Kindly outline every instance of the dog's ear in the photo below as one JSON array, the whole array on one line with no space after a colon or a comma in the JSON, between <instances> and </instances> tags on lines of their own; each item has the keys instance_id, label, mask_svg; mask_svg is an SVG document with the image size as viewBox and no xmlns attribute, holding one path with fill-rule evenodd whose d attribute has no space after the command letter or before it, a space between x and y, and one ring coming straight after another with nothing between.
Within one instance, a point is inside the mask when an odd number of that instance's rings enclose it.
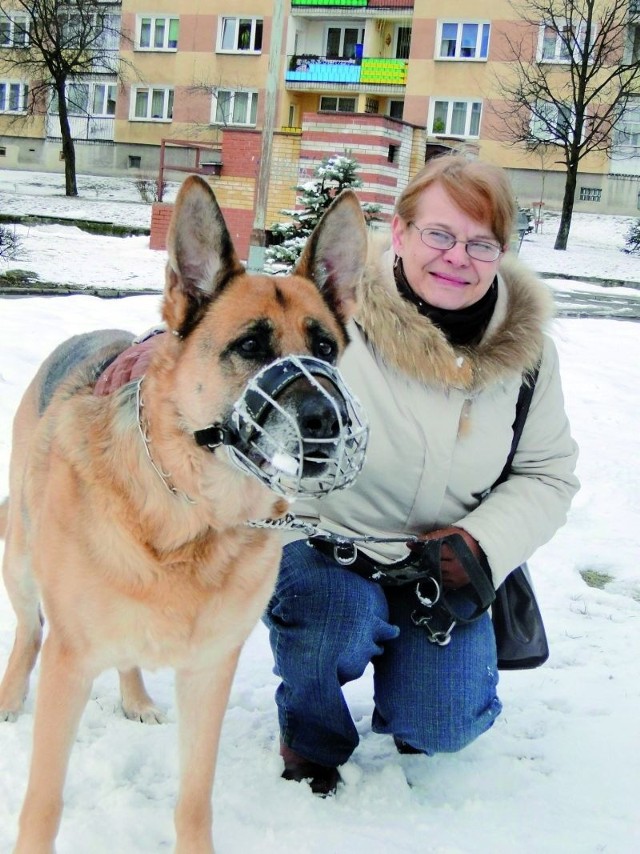
<instances>
[{"instance_id":1,"label":"dog's ear","mask_svg":"<svg viewBox=\"0 0 640 854\"><path fill-rule=\"evenodd\" d=\"M232 276L244 270L235 252L231 238L212 190L204 180L197 176L191 176L183 182L177 197L167 239L168 259L163 309L163 317L171 329L184 335L195 325L202 311L218 288Z\"/></svg>"},{"instance_id":2,"label":"dog's ear","mask_svg":"<svg viewBox=\"0 0 640 854\"><path fill-rule=\"evenodd\" d=\"M358 198L352 190L344 190L331 204L311 235L293 272L312 280L341 319L345 322L355 313L358 284L364 269L367 252L367 234L364 216Z\"/></svg>"}]
</instances>

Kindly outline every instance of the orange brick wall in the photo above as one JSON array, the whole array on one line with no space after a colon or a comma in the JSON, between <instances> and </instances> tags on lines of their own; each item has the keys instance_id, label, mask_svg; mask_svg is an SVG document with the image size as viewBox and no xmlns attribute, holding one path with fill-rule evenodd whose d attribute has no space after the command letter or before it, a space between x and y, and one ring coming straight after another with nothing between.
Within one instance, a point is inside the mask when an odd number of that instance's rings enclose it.
<instances>
[{"instance_id":1,"label":"orange brick wall","mask_svg":"<svg viewBox=\"0 0 640 854\"><path fill-rule=\"evenodd\" d=\"M221 204L222 212L238 255L241 259L246 260L248 256L249 246L254 216L253 209L237 209ZM152 207L151 228L149 247L154 250L166 250L167 242L167 236L174 205L164 203L154 203Z\"/></svg>"},{"instance_id":2,"label":"orange brick wall","mask_svg":"<svg viewBox=\"0 0 640 854\"><path fill-rule=\"evenodd\" d=\"M162 250L166 249L166 240L174 205L165 203L155 202L152 206L151 225L150 240L149 245L151 249L158 250Z\"/></svg>"}]
</instances>

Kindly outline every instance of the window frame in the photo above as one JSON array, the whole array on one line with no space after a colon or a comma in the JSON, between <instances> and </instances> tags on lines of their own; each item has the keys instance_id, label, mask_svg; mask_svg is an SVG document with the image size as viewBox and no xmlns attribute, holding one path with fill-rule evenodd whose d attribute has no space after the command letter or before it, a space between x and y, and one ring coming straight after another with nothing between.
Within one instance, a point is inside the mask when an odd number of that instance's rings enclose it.
<instances>
[{"instance_id":1,"label":"window frame","mask_svg":"<svg viewBox=\"0 0 640 854\"><path fill-rule=\"evenodd\" d=\"M490 48L491 28L491 21L484 19L444 19L438 19L436 38L436 54L435 59L439 61L462 62L487 62ZM465 56L460 54L464 47L463 42L464 28L470 26L477 27L475 46L476 56ZM448 55L443 52L445 26L456 26L455 50L453 55Z\"/></svg>"},{"instance_id":2,"label":"window frame","mask_svg":"<svg viewBox=\"0 0 640 854\"><path fill-rule=\"evenodd\" d=\"M579 58L578 56L571 57L569 54L563 55L563 50L564 46L558 26L562 26L566 30L569 22L565 19L559 19L554 22L548 22L542 21L539 26L538 47L537 45L536 62L543 64L550 64L567 65ZM546 33L547 29L555 33L555 43L553 56L545 56L545 45L547 42ZM579 25L577 42L579 46L579 50L584 50L586 34L586 24L582 21Z\"/></svg>"},{"instance_id":3,"label":"window frame","mask_svg":"<svg viewBox=\"0 0 640 854\"><path fill-rule=\"evenodd\" d=\"M550 101L546 101L538 100L536 107L536 113L532 113L530 121L530 132L533 139L550 144L560 145L564 144L563 137L558 133L561 117L564 121L566 126L568 126L570 131L574 120L574 112L571 105L564 105L564 114L561 115L562 106ZM539 114L543 104L555 112L555 116L553 122L555 128L555 132L548 128L542 126L552 123L550 116L546 119L542 119ZM535 127L537 122L538 128Z\"/></svg>"},{"instance_id":4,"label":"window frame","mask_svg":"<svg viewBox=\"0 0 640 854\"><path fill-rule=\"evenodd\" d=\"M590 202L599 203L602 198L602 188L581 186L579 188L579 196L578 200L584 202Z\"/></svg>"},{"instance_id":5,"label":"window frame","mask_svg":"<svg viewBox=\"0 0 640 854\"><path fill-rule=\"evenodd\" d=\"M9 37L7 42L0 42L0 49L20 49L28 46L30 41L29 36L29 24L30 20L28 14L23 12L7 10L0 18L9 22L9 30L8 28ZM24 23L20 24L22 28L23 41L19 43L16 42L16 21L20 19Z\"/></svg>"},{"instance_id":6,"label":"window frame","mask_svg":"<svg viewBox=\"0 0 640 854\"><path fill-rule=\"evenodd\" d=\"M211 107L210 124L219 127L255 127L257 123L258 90L254 89L241 88L235 89L225 89L219 88L213 93ZM248 121L235 121L235 107L236 95L248 95L245 113L245 117ZM229 120L218 120L218 106L223 92L228 99ZM224 104L221 109L224 111Z\"/></svg>"},{"instance_id":7,"label":"window frame","mask_svg":"<svg viewBox=\"0 0 640 854\"><path fill-rule=\"evenodd\" d=\"M393 53L393 57L397 59L409 59L412 35L412 26L397 24L394 28L394 33L393 44L394 48ZM405 53L404 47L406 47L406 56L402 55Z\"/></svg>"},{"instance_id":8,"label":"window frame","mask_svg":"<svg viewBox=\"0 0 640 854\"><path fill-rule=\"evenodd\" d=\"M0 78L0 88L5 89L4 100L5 104L10 105L6 108L0 107L0 115L25 115L28 111L29 83L23 79L5 78ZM18 105L16 109L11 109L11 89L15 87L18 89Z\"/></svg>"},{"instance_id":9,"label":"window frame","mask_svg":"<svg viewBox=\"0 0 640 854\"><path fill-rule=\"evenodd\" d=\"M249 55L261 55L262 51L264 34L264 17L257 15L219 15L218 21L215 52L224 54ZM236 21L236 29L233 35L234 47L224 47L223 44L225 39L226 21ZM241 33L241 22L251 22L249 45L245 47L240 47ZM258 48L256 45L258 30L260 35Z\"/></svg>"},{"instance_id":10,"label":"window frame","mask_svg":"<svg viewBox=\"0 0 640 854\"><path fill-rule=\"evenodd\" d=\"M173 114L175 91L175 87L162 85L146 85L142 86L131 86L130 113L129 120L135 122L170 123L173 119ZM150 114L153 103L153 94L158 91L163 92L163 113L162 117L155 117ZM150 95L148 102L148 106L147 115L143 116L136 115L138 95L146 90Z\"/></svg>"},{"instance_id":11,"label":"window frame","mask_svg":"<svg viewBox=\"0 0 640 854\"><path fill-rule=\"evenodd\" d=\"M327 59L350 60L355 61L357 57L355 45L364 43L365 29L364 24L354 23L348 23L332 20L325 23L323 38L324 54ZM347 30L358 30L358 40L354 44L353 56L345 56L345 35ZM339 30L340 32L338 55L334 56L329 54L329 34L330 30Z\"/></svg>"},{"instance_id":12,"label":"window frame","mask_svg":"<svg viewBox=\"0 0 640 854\"><path fill-rule=\"evenodd\" d=\"M136 14L136 32L135 45L134 50L142 52L178 52L179 35L180 19L179 15L161 14ZM157 22L164 21L163 45L159 46L155 45L155 34ZM149 38L150 44L142 46L141 42L143 21L150 21ZM177 26L176 39L170 39L171 31L171 26L174 21ZM176 44L169 44L172 40Z\"/></svg>"},{"instance_id":13,"label":"window frame","mask_svg":"<svg viewBox=\"0 0 640 854\"><path fill-rule=\"evenodd\" d=\"M76 117L101 118L111 119L115 118L117 106L117 84L98 80L99 81L81 79L70 81L66 85L66 98L69 103L69 89L74 88L79 90L83 86L86 90L86 107L75 107L67 102L68 115ZM105 107L109 101L113 101L113 112L97 112L93 109L95 104L96 92L101 86L103 90L102 103ZM59 115L59 106L55 92L50 101L48 112L52 115ZM113 97L109 97L110 91Z\"/></svg>"},{"instance_id":14,"label":"window frame","mask_svg":"<svg viewBox=\"0 0 640 854\"><path fill-rule=\"evenodd\" d=\"M348 114L352 114L356 113L357 102L357 98L353 96L325 95L321 95L319 99L318 108L318 112L326 112ZM341 101L349 101L353 103L353 110L344 110L338 109ZM336 100L336 109L327 108L326 106L323 106L323 101L329 98Z\"/></svg>"},{"instance_id":15,"label":"window frame","mask_svg":"<svg viewBox=\"0 0 640 854\"><path fill-rule=\"evenodd\" d=\"M433 136L444 136L468 139L479 139L480 135L483 112L483 100L476 98L461 98L437 96L430 97L428 121L429 134ZM456 104L466 104L465 130L462 134L453 130L454 110ZM435 131L433 127L436 120L441 117L436 116L437 105L442 103L447 105L445 126L444 130ZM474 115L474 106L478 106L477 133L470 133Z\"/></svg>"}]
</instances>

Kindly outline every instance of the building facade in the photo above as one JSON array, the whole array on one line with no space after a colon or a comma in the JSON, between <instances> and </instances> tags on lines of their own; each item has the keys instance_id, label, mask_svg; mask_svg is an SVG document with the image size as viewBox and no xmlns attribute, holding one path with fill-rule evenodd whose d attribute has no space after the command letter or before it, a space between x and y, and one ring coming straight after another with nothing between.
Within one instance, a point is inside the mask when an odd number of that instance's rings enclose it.
<instances>
[{"instance_id":1,"label":"building facade","mask_svg":"<svg viewBox=\"0 0 640 854\"><path fill-rule=\"evenodd\" d=\"M167 180L181 177L174 167L189 169L194 164L209 177L225 207L245 211L243 224L253 208L260 157L275 2L285 2L279 57L276 115L267 222L278 220L280 208L295 206L294 184L310 176L324 156L347 153L359 161L363 200L378 202L389 214L398 190L432 154L452 147L507 167L521 206L542 202L553 210L561 206L565 167L553 137L553 123L571 121L571 115L555 114L545 128L550 143L537 153L509 139L503 120L509 109L500 85L514 73L509 47L519 43L523 62L545 61L561 79L566 65L560 35L541 21L524 23L509 0L457 0L452 15L434 0L238 0L234 3L194 0L94 0L95 8L108 9L112 26L107 45L115 63L102 62L67 87L78 172L156 176L162 155ZM0 168L62 170L58 106L54 97L29 109L30 80L3 69L2 58L21 48L29 37L23 1L12 11L11 0L0 0L0 163ZM640 95L628 106L611 151L590 154L581 161L575 210L635 215L640 207ZM640 57L640 2L629 0L629 26L619 60Z\"/></svg>"}]
</instances>

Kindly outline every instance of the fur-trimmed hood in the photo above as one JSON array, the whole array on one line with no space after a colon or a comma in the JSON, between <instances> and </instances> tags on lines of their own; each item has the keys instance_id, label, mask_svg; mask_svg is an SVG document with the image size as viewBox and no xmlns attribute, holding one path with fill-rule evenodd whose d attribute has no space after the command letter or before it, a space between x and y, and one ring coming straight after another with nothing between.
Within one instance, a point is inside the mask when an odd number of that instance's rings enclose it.
<instances>
[{"instance_id":1,"label":"fur-trimmed hood","mask_svg":"<svg viewBox=\"0 0 640 854\"><path fill-rule=\"evenodd\" d=\"M506 255L499 268L497 301L493 316L482 340L477 344L464 347L453 347L438 327L398 293L392 271L393 257L387 241L375 236L370 241L368 264L361 285L357 322L366 337L385 361L399 371L431 387L463 389L473 394L502 379L534 369L541 355L544 326L553 314L553 300L547 287L511 255Z\"/></svg>"}]
</instances>

